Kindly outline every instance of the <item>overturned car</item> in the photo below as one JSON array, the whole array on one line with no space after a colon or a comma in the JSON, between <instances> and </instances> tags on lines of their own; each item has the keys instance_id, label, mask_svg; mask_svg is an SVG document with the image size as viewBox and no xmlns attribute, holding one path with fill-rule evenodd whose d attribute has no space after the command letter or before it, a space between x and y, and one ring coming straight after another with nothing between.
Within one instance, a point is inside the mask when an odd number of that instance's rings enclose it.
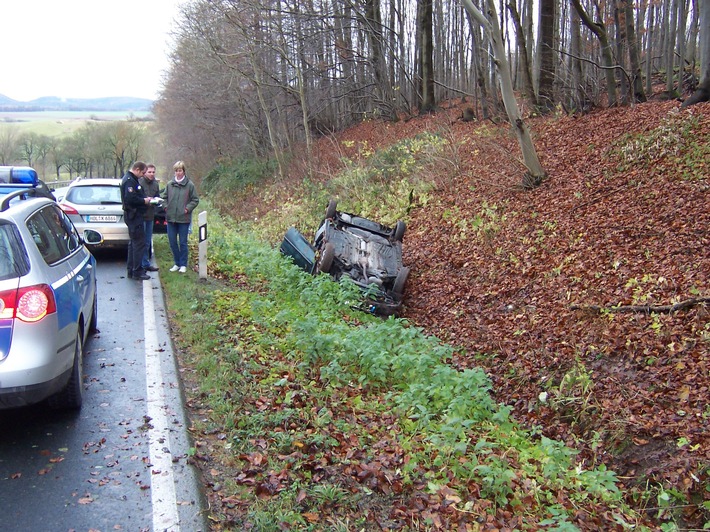
<instances>
[{"instance_id":1,"label":"overturned car","mask_svg":"<svg viewBox=\"0 0 710 532\"><path fill-rule=\"evenodd\" d=\"M392 228L353 214L337 211L337 203L332 199L328 204L325 217L317 230L312 245L294 226L288 230L282 242L280 249L283 254L291 257L296 264L311 274L328 273L336 280L346 276L362 289L365 295L363 309L378 315L396 315L401 307L405 284L410 270L402 264L402 240L407 226L400 221Z\"/></svg>"}]
</instances>

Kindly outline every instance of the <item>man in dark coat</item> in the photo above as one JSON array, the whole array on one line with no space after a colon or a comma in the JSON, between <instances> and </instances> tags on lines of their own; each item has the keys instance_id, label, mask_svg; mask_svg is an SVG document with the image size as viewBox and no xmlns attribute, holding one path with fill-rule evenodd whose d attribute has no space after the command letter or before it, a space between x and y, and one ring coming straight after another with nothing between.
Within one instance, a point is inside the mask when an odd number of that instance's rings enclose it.
<instances>
[{"instance_id":1,"label":"man in dark coat","mask_svg":"<svg viewBox=\"0 0 710 532\"><path fill-rule=\"evenodd\" d=\"M141 281L150 279L142 265L142 261L145 251L146 241L144 227L144 215L151 198L147 197L139 180L145 173L147 166L144 162L136 161L128 172L123 176L120 188L124 214L124 221L128 227L130 241L129 241L127 261L128 278Z\"/></svg>"},{"instance_id":2,"label":"man in dark coat","mask_svg":"<svg viewBox=\"0 0 710 532\"><path fill-rule=\"evenodd\" d=\"M158 265L151 265L152 249L152 240L155 212L155 207L152 201L147 207L143 217L144 221L145 243L145 250L142 261L142 266L145 271L158 271ZM156 168L154 164L148 163L144 176L139 179L139 183L143 189L145 195L151 198L160 198L159 182L155 179Z\"/></svg>"}]
</instances>

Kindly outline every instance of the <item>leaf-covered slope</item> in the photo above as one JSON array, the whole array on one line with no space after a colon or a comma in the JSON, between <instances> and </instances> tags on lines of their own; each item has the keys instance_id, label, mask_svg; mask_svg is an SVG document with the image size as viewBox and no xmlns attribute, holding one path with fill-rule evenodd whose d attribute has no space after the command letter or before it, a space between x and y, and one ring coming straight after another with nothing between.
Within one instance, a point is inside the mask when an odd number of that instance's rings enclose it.
<instances>
[{"instance_id":1,"label":"leaf-covered slope","mask_svg":"<svg viewBox=\"0 0 710 532\"><path fill-rule=\"evenodd\" d=\"M463 348L455 362L461 368L482 364L494 380L497 401L513 405L517 419L542 427L544 434L582 449L588 463L608 462L630 486L651 478L664 479L680 490L701 493L708 480L705 469L710 462L709 407L710 306L700 301L679 312L650 312L654 307L710 296L710 238L709 229L710 105L704 104L679 113L677 102L654 103L599 111L581 117L547 117L530 120L538 152L550 178L530 193L518 187L523 169L516 157L520 150L505 126L460 122L456 109L400 123L367 122L342 134L340 144L380 147L427 129L445 131L456 148L452 158L460 171L454 178L442 176L432 200L413 209L405 242L405 262L412 266L404 318ZM323 141L322 167L326 173L338 165L327 157L330 141ZM636 312L616 312L614 305L636 306Z\"/></svg>"},{"instance_id":2,"label":"leaf-covered slope","mask_svg":"<svg viewBox=\"0 0 710 532\"><path fill-rule=\"evenodd\" d=\"M551 116L529 119L540 159L549 176L537 190L525 191L519 186L524 172L516 140L506 124L460 121L461 106L401 122L366 121L336 136L318 139L303 168L291 167L290 178L299 182L304 174L327 182L343 168L343 160L353 161L424 131L437 132L449 141L449 148L427 171L437 167L436 187L426 198L414 196L404 244L405 261L412 269L406 290L404 318L460 348L452 363L459 368L484 367L494 381L495 400L513 406L515 418L580 450L584 467L607 463L630 489L657 481L695 498L684 515L688 526L701 526L708 520L697 504L708 500L710 361L710 213L710 104L701 104L679 112L679 102L653 102L632 107L598 110L584 116ZM266 208L264 196L257 193L233 204L235 216L251 220ZM287 203L291 187L286 179L278 185ZM668 312L669 305L685 301L683 309Z\"/></svg>"}]
</instances>

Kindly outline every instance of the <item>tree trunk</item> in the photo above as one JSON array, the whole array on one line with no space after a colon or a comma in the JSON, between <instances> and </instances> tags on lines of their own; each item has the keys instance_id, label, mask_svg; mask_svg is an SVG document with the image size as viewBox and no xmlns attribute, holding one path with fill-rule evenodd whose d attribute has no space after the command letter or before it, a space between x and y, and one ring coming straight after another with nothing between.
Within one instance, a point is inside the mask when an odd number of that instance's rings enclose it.
<instances>
[{"instance_id":1,"label":"tree trunk","mask_svg":"<svg viewBox=\"0 0 710 532\"><path fill-rule=\"evenodd\" d=\"M633 98L635 102L646 102L646 96L643 87L643 78L641 70L638 43L634 23L632 4L630 0L623 0L623 8L625 12L626 24L626 32L632 83Z\"/></svg>"},{"instance_id":2,"label":"tree trunk","mask_svg":"<svg viewBox=\"0 0 710 532\"><path fill-rule=\"evenodd\" d=\"M366 0L365 17L365 31L369 38L371 49L371 62L374 74L376 90L379 97L379 108L383 115L392 120L396 119L396 113L392 104L391 91L391 87L387 78L387 69L385 64L384 51L383 30L379 0Z\"/></svg>"},{"instance_id":3,"label":"tree trunk","mask_svg":"<svg viewBox=\"0 0 710 532\"><path fill-rule=\"evenodd\" d=\"M653 58L652 54L653 50L652 46L655 35L655 30L654 15L656 11L655 4L651 2L648 7L649 11L648 31L646 38L647 39L646 46L646 88L648 94L652 94L652 74Z\"/></svg>"},{"instance_id":4,"label":"tree trunk","mask_svg":"<svg viewBox=\"0 0 710 532\"><path fill-rule=\"evenodd\" d=\"M516 39L518 47L518 52L522 64L523 82L523 92L528 99L534 106L538 107L538 99L534 87L532 75L532 69L529 60L530 56L527 49L527 44L523 27L521 23L520 16L516 7L515 0L510 0L507 4L507 8L511 15L516 32Z\"/></svg>"},{"instance_id":5,"label":"tree trunk","mask_svg":"<svg viewBox=\"0 0 710 532\"><path fill-rule=\"evenodd\" d=\"M620 93L621 102L624 106L628 105L628 90L626 70L624 62L626 42L626 25L624 20L625 14L620 7L619 3L615 3L613 8L614 12L614 17L616 32L616 44L617 54L616 52L617 62L621 68L615 68L615 73L617 74Z\"/></svg>"},{"instance_id":6,"label":"tree trunk","mask_svg":"<svg viewBox=\"0 0 710 532\"><path fill-rule=\"evenodd\" d=\"M421 97L420 101L419 110L420 114L434 111L435 105L433 63L433 50L432 15L433 11L432 0L418 0L417 5L417 26L418 28L417 35L420 41L417 43L420 80L419 88Z\"/></svg>"},{"instance_id":7,"label":"tree trunk","mask_svg":"<svg viewBox=\"0 0 710 532\"><path fill-rule=\"evenodd\" d=\"M540 185L546 174L540 163L528 128L522 119L515 97L508 63L506 58L494 0L487 0L486 17L481 13L470 0L461 0L464 7L470 16L477 21L487 30L492 47L495 65L498 76L503 101L507 114L517 136L527 171L523 179L523 186L527 189L531 189Z\"/></svg>"},{"instance_id":8,"label":"tree trunk","mask_svg":"<svg viewBox=\"0 0 710 532\"><path fill-rule=\"evenodd\" d=\"M677 54L679 66L678 85L679 93L682 94L684 90L685 67L686 27L687 12L686 11L686 0L681 0L679 3L678 30L679 40L678 38Z\"/></svg>"},{"instance_id":9,"label":"tree trunk","mask_svg":"<svg viewBox=\"0 0 710 532\"><path fill-rule=\"evenodd\" d=\"M572 9L570 12L570 49L569 68L571 75L571 92L570 97L571 103L571 107L577 110L581 110L584 106L584 100L583 79L581 58L581 36L580 27L581 21L576 10Z\"/></svg>"},{"instance_id":10,"label":"tree trunk","mask_svg":"<svg viewBox=\"0 0 710 532\"><path fill-rule=\"evenodd\" d=\"M675 58L675 50L677 23L677 17L678 9L676 0L668 0L667 4L670 11L670 15L671 19L668 28L667 33L666 48L665 52L666 56L666 90L668 98L672 98L675 92L674 74Z\"/></svg>"},{"instance_id":11,"label":"tree trunk","mask_svg":"<svg viewBox=\"0 0 710 532\"><path fill-rule=\"evenodd\" d=\"M554 90L555 68L555 59L554 55L555 45L554 40L555 34L556 0L541 0L540 7L540 67L538 97L539 104L539 110L544 113L548 112L553 109L555 105Z\"/></svg>"},{"instance_id":12,"label":"tree trunk","mask_svg":"<svg viewBox=\"0 0 710 532\"><path fill-rule=\"evenodd\" d=\"M691 0L692 8L692 17L690 25L688 44L686 51L686 61L689 65L694 79L696 62L696 49L698 37L699 21L699 8L696 0Z\"/></svg>"},{"instance_id":13,"label":"tree trunk","mask_svg":"<svg viewBox=\"0 0 710 532\"><path fill-rule=\"evenodd\" d=\"M710 0L698 0L700 20L700 69L701 73L698 87L694 94L684 101L681 107L684 108L696 103L710 101Z\"/></svg>"},{"instance_id":14,"label":"tree trunk","mask_svg":"<svg viewBox=\"0 0 710 532\"><path fill-rule=\"evenodd\" d=\"M473 39L472 46L472 64L471 66L474 71L474 75L476 82L476 86L480 90L481 112L484 120L488 119L491 114L490 93L485 72L484 59L489 56L483 52L483 40L479 26L474 25L472 17L468 17L469 28Z\"/></svg>"},{"instance_id":15,"label":"tree trunk","mask_svg":"<svg viewBox=\"0 0 710 532\"><path fill-rule=\"evenodd\" d=\"M582 6L579 0L571 0L582 21L587 28L594 33L600 43L603 60L607 86L607 94L608 104L610 107L616 105L616 84L613 65L614 65L611 45L608 38L606 27L601 19L595 23Z\"/></svg>"}]
</instances>

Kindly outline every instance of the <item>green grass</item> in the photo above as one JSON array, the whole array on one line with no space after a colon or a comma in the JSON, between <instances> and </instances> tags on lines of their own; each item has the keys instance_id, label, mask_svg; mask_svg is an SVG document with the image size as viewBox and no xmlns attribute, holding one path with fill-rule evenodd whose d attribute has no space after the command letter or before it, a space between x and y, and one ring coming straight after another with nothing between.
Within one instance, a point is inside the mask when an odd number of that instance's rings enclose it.
<instances>
[{"instance_id":1,"label":"green grass","mask_svg":"<svg viewBox=\"0 0 710 532\"><path fill-rule=\"evenodd\" d=\"M86 123L100 121L125 120L130 113L122 112L61 112L43 111L41 112L24 112L16 113L0 112L0 129L10 127L22 133L29 132L55 137L67 136L82 128ZM144 112L136 112L132 114L141 117L147 114Z\"/></svg>"},{"instance_id":2,"label":"green grass","mask_svg":"<svg viewBox=\"0 0 710 532\"><path fill-rule=\"evenodd\" d=\"M376 493L382 511L417 493L424 485L432 497L447 495L460 501L461 511L479 515L504 511L524 511L528 527L552 526L570 530L575 506L590 512L613 511L618 521L632 527L637 517L624 503L613 472L602 467L587 469L576 464L574 450L519 426L509 415L509 409L490 400L491 380L480 370L459 371L446 364L454 349L400 319L383 320L352 309L360 294L352 284L332 282L327 276L310 277L276 251L241 228L211 218L209 246L210 281L200 282L194 272L183 275L166 272L172 262L165 238L156 236L156 254L185 373L191 381L190 399L204 404L203 413L193 420L195 434L222 433L210 449L210 461L224 470L223 494L247 502L250 510L231 514L227 509L213 508L211 519L236 530L249 526L271 531L286 525L304 530L322 530L324 515L313 509L328 504L330 516L342 523L352 523L363 517L363 506L375 513L370 493ZM356 464L381 464L369 482L357 483L348 472ZM328 475L323 475L317 464L328 464ZM242 481L235 480L244 469L250 472ZM269 489L280 496L263 496Z\"/></svg>"},{"instance_id":3,"label":"green grass","mask_svg":"<svg viewBox=\"0 0 710 532\"><path fill-rule=\"evenodd\" d=\"M384 320L353 310L361 294L352 284L304 274L271 246L281 239L287 222L307 232L317 225L329 198L337 196L340 208L389 223L406 218L410 208L430 201L432 162L444 152L444 141L435 135L423 135L378 152L363 145L357 161L344 161L343 170L324 183L304 179L289 191L289 201L273 202L284 183L268 184L264 166L248 161L224 162L210 179L214 197L228 196L234 202L259 190L267 208L256 220L220 219L206 198L203 203L210 214L209 279L199 283L193 271L182 277L165 271L172 264L164 237L157 240L163 282L191 400L201 406L192 426L195 435L218 434L207 451L223 496L244 506L213 505L211 519L225 529L362 530L376 516L389 519L391 509L404 507L419 496L441 502L441 519L451 519L445 508L473 527L492 516L519 515L523 529L575 530L577 512L625 528L643 529L642 520L621 496L614 471L579 461L575 450L516 423L508 408L491 400L491 379L480 369L460 371L448 364L455 349L401 319ZM545 404L581 417L597 406L589 402L594 384L588 368L579 362L541 395L539 408ZM461 239L491 240L516 218L506 205L484 205L472 216L454 208L441 215ZM652 153L668 128L666 124L643 135L624 138L613 150L623 166L643 164L632 157L638 152ZM669 119L675 136L691 148L688 158L666 143L673 162L685 166L684 179L697 171L695 152L707 150L692 143L693 121L680 116ZM432 518L412 504L407 519L393 524L391 528L435 529ZM651 486L634 494L642 506L667 491ZM535 245L544 246L546 234L559 229L550 223L536 234ZM639 281L639 299L653 289L654 278ZM560 275L566 266L564 261L548 275ZM663 527L675 527L670 511ZM493 357L497 354L471 353L472 358Z\"/></svg>"}]
</instances>

